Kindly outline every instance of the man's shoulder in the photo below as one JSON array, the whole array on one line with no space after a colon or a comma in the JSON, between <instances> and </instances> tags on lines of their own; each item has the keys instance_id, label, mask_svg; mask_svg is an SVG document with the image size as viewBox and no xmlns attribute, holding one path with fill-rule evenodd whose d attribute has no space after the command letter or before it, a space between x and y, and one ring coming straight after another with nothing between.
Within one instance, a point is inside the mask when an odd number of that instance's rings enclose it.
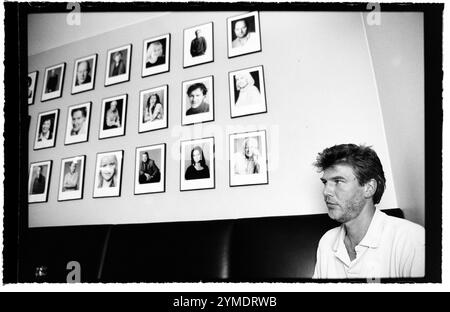
<instances>
[{"instance_id":1,"label":"man's shoulder","mask_svg":"<svg viewBox=\"0 0 450 312\"><path fill-rule=\"evenodd\" d=\"M425 235L425 229L420 225L405 219L386 215L386 221L385 225L389 231L392 231L397 236L402 237L409 240L413 240L417 242L424 243Z\"/></svg>"},{"instance_id":2,"label":"man's shoulder","mask_svg":"<svg viewBox=\"0 0 450 312\"><path fill-rule=\"evenodd\" d=\"M330 246L335 243L336 240L341 230L341 227L343 226L338 226L336 227L331 229L326 232L321 238L319 242L319 246Z\"/></svg>"}]
</instances>

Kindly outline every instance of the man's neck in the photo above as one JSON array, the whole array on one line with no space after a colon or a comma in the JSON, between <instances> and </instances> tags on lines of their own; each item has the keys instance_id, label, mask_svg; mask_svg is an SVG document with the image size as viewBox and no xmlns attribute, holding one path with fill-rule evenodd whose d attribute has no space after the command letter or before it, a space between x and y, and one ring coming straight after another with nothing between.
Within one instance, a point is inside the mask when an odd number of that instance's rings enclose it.
<instances>
[{"instance_id":1,"label":"man's neck","mask_svg":"<svg viewBox=\"0 0 450 312\"><path fill-rule=\"evenodd\" d=\"M376 208L372 203L368 203L363 209L360 214L356 218L351 220L344 224L346 231L346 235L351 243L352 247L354 247L360 243L366 234L372 220Z\"/></svg>"}]
</instances>

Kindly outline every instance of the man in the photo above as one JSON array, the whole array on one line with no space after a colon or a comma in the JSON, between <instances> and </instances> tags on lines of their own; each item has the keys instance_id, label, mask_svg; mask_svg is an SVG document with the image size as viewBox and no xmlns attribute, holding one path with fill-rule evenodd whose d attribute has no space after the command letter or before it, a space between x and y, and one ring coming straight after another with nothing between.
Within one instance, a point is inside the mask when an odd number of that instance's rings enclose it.
<instances>
[{"instance_id":1,"label":"man","mask_svg":"<svg viewBox=\"0 0 450 312\"><path fill-rule=\"evenodd\" d=\"M256 174L260 172L260 165L258 161L259 156L258 147L258 143L256 139L249 137L244 140L243 147L243 153L239 152L235 154L235 163L234 168L235 174Z\"/></svg>"},{"instance_id":2,"label":"man","mask_svg":"<svg viewBox=\"0 0 450 312\"><path fill-rule=\"evenodd\" d=\"M79 176L79 172L77 172L77 162L73 161L70 166L69 172L65 175L63 183L63 191L78 190Z\"/></svg>"},{"instance_id":3,"label":"man","mask_svg":"<svg viewBox=\"0 0 450 312\"><path fill-rule=\"evenodd\" d=\"M59 76L55 69L51 69L53 70L50 70L48 79L47 80L46 89L46 93L49 93L57 91L59 88L58 83L59 85Z\"/></svg>"},{"instance_id":4,"label":"man","mask_svg":"<svg viewBox=\"0 0 450 312\"><path fill-rule=\"evenodd\" d=\"M200 113L209 112L209 105L206 101L207 90L206 86L202 83L195 83L188 88L187 93L191 106L188 110L187 109L186 115L191 115Z\"/></svg>"},{"instance_id":5,"label":"man","mask_svg":"<svg viewBox=\"0 0 450 312\"><path fill-rule=\"evenodd\" d=\"M42 173L43 169L43 166L39 166L37 167L36 168L36 175L33 182L32 187L31 194L40 194L44 193L45 189L45 186L46 182L45 177Z\"/></svg>"},{"instance_id":6,"label":"man","mask_svg":"<svg viewBox=\"0 0 450 312\"><path fill-rule=\"evenodd\" d=\"M72 136L77 135L86 134L87 130L86 119L86 108L84 107L80 107L80 108L73 109L71 113L72 119L72 128L70 134Z\"/></svg>"},{"instance_id":7,"label":"man","mask_svg":"<svg viewBox=\"0 0 450 312\"><path fill-rule=\"evenodd\" d=\"M315 165L323 174L321 179L324 185L323 194L330 218L343 224L339 227L329 230L320 240L317 251L317 260L313 278L389 278L424 277L424 228L407 220L392 217L376 209L375 205L379 203L385 188L385 179L382 165L375 151L369 147L350 144L343 144L327 148L318 155Z\"/></svg>"},{"instance_id":8,"label":"man","mask_svg":"<svg viewBox=\"0 0 450 312\"><path fill-rule=\"evenodd\" d=\"M253 32L249 32L248 30L247 23L245 19L243 19L235 22L234 29L234 33L236 37L232 42L232 48L246 48L251 49L257 46L259 42L258 41L256 34Z\"/></svg>"},{"instance_id":9,"label":"man","mask_svg":"<svg viewBox=\"0 0 450 312\"><path fill-rule=\"evenodd\" d=\"M126 70L125 65L122 59L123 56L121 51L119 51L115 53L113 57L113 62L110 67L110 73L109 77L112 77L124 74Z\"/></svg>"},{"instance_id":10,"label":"man","mask_svg":"<svg viewBox=\"0 0 450 312\"><path fill-rule=\"evenodd\" d=\"M207 44L205 38L201 36L201 31L202 30L198 29L195 32L196 38L194 38L191 42L190 53L192 57L195 57L200 56L205 54L207 48Z\"/></svg>"},{"instance_id":11,"label":"man","mask_svg":"<svg viewBox=\"0 0 450 312\"><path fill-rule=\"evenodd\" d=\"M106 113L106 122L103 130L115 128L120 128L121 126L119 111L117 107L119 103L115 100L113 100L110 105L110 107Z\"/></svg>"},{"instance_id":12,"label":"man","mask_svg":"<svg viewBox=\"0 0 450 312\"><path fill-rule=\"evenodd\" d=\"M76 81L75 84L77 86L87 83L90 83L91 81L90 70L91 72L90 63L87 61L83 61L78 64Z\"/></svg>"},{"instance_id":13,"label":"man","mask_svg":"<svg viewBox=\"0 0 450 312\"><path fill-rule=\"evenodd\" d=\"M142 155L142 160L140 165L139 178L139 183L141 184L146 183L150 183L159 182L160 180L160 172L154 161L155 160L150 159L148 154L149 153L145 152Z\"/></svg>"},{"instance_id":14,"label":"man","mask_svg":"<svg viewBox=\"0 0 450 312\"><path fill-rule=\"evenodd\" d=\"M42 123L41 128L38 139L39 142L44 141L52 140L52 130L51 132L52 124L53 120L52 117L47 117L49 118L45 118Z\"/></svg>"}]
</instances>

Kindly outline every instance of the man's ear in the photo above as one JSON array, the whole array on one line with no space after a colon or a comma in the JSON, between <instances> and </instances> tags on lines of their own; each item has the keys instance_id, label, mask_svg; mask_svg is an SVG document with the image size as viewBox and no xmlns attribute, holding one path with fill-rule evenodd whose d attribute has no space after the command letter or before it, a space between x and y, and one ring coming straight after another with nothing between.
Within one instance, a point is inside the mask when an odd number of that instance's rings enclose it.
<instances>
[{"instance_id":1,"label":"man's ear","mask_svg":"<svg viewBox=\"0 0 450 312\"><path fill-rule=\"evenodd\" d=\"M374 179L370 179L369 181L365 183L364 188L365 197L368 198L369 198L373 197L377 189L377 181Z\"/></svg>"}]
</instances>

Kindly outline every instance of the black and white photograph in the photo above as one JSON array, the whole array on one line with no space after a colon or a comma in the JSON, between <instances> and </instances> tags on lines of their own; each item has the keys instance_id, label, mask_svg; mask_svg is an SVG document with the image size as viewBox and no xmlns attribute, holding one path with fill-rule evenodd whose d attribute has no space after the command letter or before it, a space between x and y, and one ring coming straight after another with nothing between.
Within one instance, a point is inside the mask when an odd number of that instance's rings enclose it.
<instances>
[{"instance_id":1,"label":"black and white photograph","mask_svg":"<svg viewBox=\"0 0 450 312\"><path fill-rule=\"evenodd\" d=\"M53 162L50 160L32 163L30 165L28 184L28 203L47 202L48 198L49 186L51 174L52 163Z\"/></svg>"},{"instance_id":2,"label":"black and white photograph","mask_svg":"<svg viewBox=\"0 0 450 312\"><path fill-rule=\"evenodd\" d=\"M120 196L121 188L123 157L124 153L121 149L120 151L115 151L99 153L97 154L95 170L94 185L93 198L107 197L116 197Z\"/></svg>"},{"instance_id":3,"label":"black and white photograph","mask_svg":"<svg viewBox=\"0 0 450 312\"><path fill-rule=\"evenodd\" d=\"M34 104L35 98L35 94L38 76L39 71L35 71L30 73L29 73L27 78L28 92L28 105L30 105Z\"/></svg>"},{"instance_id":4,"label":"black and white photograph","mask_svg":"<svg viewBox=\"0 0 450 312\"><path fill-rule=\"evenodd\" d=\"M83 142L87 142L89 135L90 118L91 112L91 102L74 105L68 108L68 112L67 116L65 138L65 145Z\"/></svg>"},{"instance_id":5,"label":"black and white photograph","mask_svg":"<svg viewBox=\"0 0 450 312\"><path fill-rule=\"evenodd\" d=\"M193 80L182 82L182 125L189 125L197 123L212 121L214 120L214 99L213 76L206 77L200 78Z\"/></svg>"},{"instance_id":6,"label":"black and white photograph","mask_svg":"<svg viewBox=\"0 0 450 312\"><path fill-rule=\"evenodd\" d=\"M72 94L74 94L94 89L96 73L97 54L92 54L94 55L87 56L79 59L75 61L74 68L72 83Z\"/></svg>"},{"instance_id":7,"label":"black and white photograph","mask_svg":"<svg viewBox=\"0 0 450 312\"><path fill-rule=\"evenodd\" d=\"M231 72L229 74L230 100L230 113L232 118L267 112L267 107L265 93L263 66L257 66L255 67L249 68Z\"/></svg>"},{"instance_id":8,"label":"black and white photograph","mask_svg":"<svg viewBox=\"0 0 450 312\"><path fill-rule=\"evenodd\" d=\"M127 93L122 95L116 96L102 100L102 104L101 111L101 119L100 124L99 139L109 138L114 137L125 135L126 118L127 100Z\"/></svg>"},{"instance_id":9,"label":"black and white photograph","mask_svg":"<svg viewBox=\"0 0 450 312\"><path fill-rule=\"evenodd\" d=\"M85 163L86 155L62 159L61 162L60 178L59 183L58 197L58 201L81 199L83 198Z\"/></svg>"},{"instance_id":10,"label":"black and white photograph","mask_svg":"<svg viewBox=\"0 0 450 312\"><path fill-rule=\"evenodd\" d=\"M106 64L107 64L105 75L105 86L108 86L124 82L129 81L130 77L131 55L132 45L130 44L128 45L122 46L108 51Z\"/></svg>"},{"instance_id":11,"label":"black and white photograph","mask_svg":"<svg viewBox=\"0 0 450 312\"><path fill-rule=\"evenodd\" d=\"M139 117L139 133L155 130L167 128L168 126L168 84L163 86L157 87L141 91L140 94Z\"/></svg>"},{"instance_id":12,"label":"black and white photograph","mask_svg":"<svg viewBox=\"0 0 450 312\"><path fill-rule=\"evenodd\" d=\"M35 137L34 148L36 150L45 148L54 147L56 143L56 137L58 125L59 109L41 113L38 116L36 131Z\"/></svg>"},{"instance_id":13,"label":"black and white photograph","mask_svg":"<svg viewBox=\"0 0 450 312\"><path fill-rule=\"evenodd\" d=\"M205 24L191 27L184 30L184 40L183 63L184 68L207 63L214 61L214 53L213 30L213 21Z\"/></svg>"},{"instance_id":14,"label":"black and white photograph","mask_svg":"<svg viewBox=\"0 0 450 312\"><path fill-rule=\"evenodd\" d=\"M261 51L261 38L259 18L259 12L255 11L237 16L231 17L227 19L227 25L228 57L230 58L238 56Z\"/></svg>"},{"instance_id":15,"label":"black and white photograph","mask_svg":"<svg viewBox=\"0 0 450 312\"><path fill-rule=\"evenodd\" d=\"M215 188L215 154L214 138L212 137L200 139L181 141L180 174L180 191L211 189Z\"/></svg>"},{"instance_id":16,"label":"black and white photograph","mask_svg":"<svg viewBox=\"0 0 450 312\"><path fill-rule=\"evenodd\" d=\"M170 68L170 34L166 34L164 35L145 40L143 46L142 74L142 77L144 77L161 73L168 72Z\"/></svg>"},{"instance_id":17,"label":"black and white photograph","mask_svg":"<svg viewBox=\"0 0 450 312\"><path fill-rule=\"evenodd\" d=\"M166 155L166 143L146 146L136 148L135 172L134 193L137 194L144 194L165 192L165 177Z\"/></svg>"},{"instance_id":18,"label":"black and white photograph","mask_svg":"<svg viewBox=\"0 0 450 312\"><path fill-rule=\"evenodd\" d=\"M261 184L268 184L267 152L266 141L266 130L261 130L259 131L231 134L229 143L230 153L230 186L254 185Z\"/></svg>"},{"instance_id":19,"label":"black and white photograph","mask_svg":"<svg viewBox=\"0 0 450 312\"><path fill-rule=\"evenodd\" d=\"M65 70L66 62L46 68L45 73L41 100L42 102L53 99L58 98L62 96L63 85Z\"/></svg>"}]
</instances>

